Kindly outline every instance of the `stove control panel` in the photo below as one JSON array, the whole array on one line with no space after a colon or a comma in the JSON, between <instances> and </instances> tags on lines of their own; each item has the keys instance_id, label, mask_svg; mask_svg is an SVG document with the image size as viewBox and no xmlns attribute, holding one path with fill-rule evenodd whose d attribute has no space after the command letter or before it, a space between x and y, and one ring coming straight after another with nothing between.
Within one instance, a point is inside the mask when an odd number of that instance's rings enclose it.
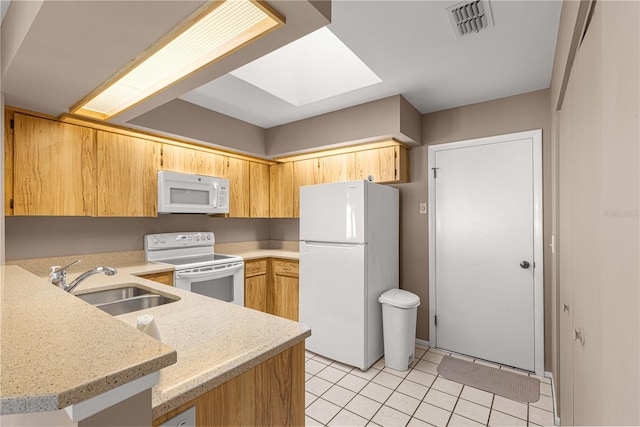
<instances>
[{"instance_id":1,"label":"stove control panel","mask_svg":"<svg viewBox=\"0 0 640 427\"><path fill-rule=\"evenodd\" d=\"M149 234L144 236L144 243L145 251L162 250L174 248L213 246L215 242L215 237L213 232L184 232L182 233Z\"/></svg>"}]
</instances>

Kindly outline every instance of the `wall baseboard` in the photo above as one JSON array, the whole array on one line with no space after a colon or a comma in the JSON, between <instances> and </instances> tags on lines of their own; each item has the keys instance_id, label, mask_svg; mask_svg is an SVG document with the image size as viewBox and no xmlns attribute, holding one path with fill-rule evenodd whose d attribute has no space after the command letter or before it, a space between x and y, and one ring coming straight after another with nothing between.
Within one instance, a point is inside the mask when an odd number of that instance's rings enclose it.
<instances>
[{"instance_id":1,"label":"wall baseboard","mask_svg":"<svg viewBox=\"0 0 640 427\"><path fill-rule=\"evenodd\" d=\"M416 339L415 341L416 345L418 345L424 347L430 347L429 341L422 340L420 339Z\"/></svg>"},{"instance_id":2,"label":"wall baseboard","mask_svg":"<svg viewBox=\"0 0 640 427\"><path fill-rule=\"evenodd\" d=\"M554 423L556 426L560 426L560 417L558 416L556 396L556 391L554 379L552 372L548 371L544 371L544 377L549 378L551 381L551 387L553 406Z\"/></svg>"}]
</instances>

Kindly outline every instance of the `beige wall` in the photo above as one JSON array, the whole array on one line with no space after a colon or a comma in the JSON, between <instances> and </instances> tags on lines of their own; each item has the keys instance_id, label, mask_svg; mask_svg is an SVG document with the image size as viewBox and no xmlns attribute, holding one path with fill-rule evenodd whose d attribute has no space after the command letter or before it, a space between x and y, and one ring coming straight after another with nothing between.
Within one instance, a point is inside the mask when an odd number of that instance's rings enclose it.
<instances>
[{"instance_id":1,"label":"beige wall","mask_svg":"<svg viewBox=\"0 0 640 427\"><path fill-rule=\"evenodd\" d=\"M550 175L549 171L550 161L549 143L550 124L549 89L524 94L423 115L423 146L412 148L410 152L411 176L411 183L397 185L401 192L401 287L420 295L421 304L418 310L417 338L429 340L428 314L429 297L428 282L428 220L426 215L418 214L419 203L428 201L427 190L428 185L427 154L429 145L535 129L543 129L544 208L545 266L551 261L547 250L550 239ZM547 369L550 360L551 344L550 323L549 319L550 307L549 275L550 271L545 269L545 365Z\"/></svg>"},{"instance_id":2,"label":"beige wall","mask_svg":"<svg viewBox=\"0 0 640 427\"><path fill-rule=\"evenodd\" d=\"M269 219L237 218L211 218L205 215L162 215L157 218L100 218L78 217L6 217L6 259L10 260L57 256L124 251L143 250L143 234L155 233L187 231L214 231L217 243L225 243L262 240L269 240L270 236Z\"/></svg>"}]
</instances>

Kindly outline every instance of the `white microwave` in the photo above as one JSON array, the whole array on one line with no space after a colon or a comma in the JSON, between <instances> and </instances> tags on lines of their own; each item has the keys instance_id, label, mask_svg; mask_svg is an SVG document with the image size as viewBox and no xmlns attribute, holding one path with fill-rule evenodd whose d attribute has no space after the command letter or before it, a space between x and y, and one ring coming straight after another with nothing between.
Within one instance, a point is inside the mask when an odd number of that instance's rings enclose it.
<instances>
[{"instance_id":1,"label":"white microwave","mask_svg":"<svg viewBox=\"0 0 640 427\"><path fill-rule=\"evenodd\" d=\"M201 214L220 214L229 213L229 180L215 177L164 171L158 171L158 214L184 213Z\"/></svg>"}]
</instances>

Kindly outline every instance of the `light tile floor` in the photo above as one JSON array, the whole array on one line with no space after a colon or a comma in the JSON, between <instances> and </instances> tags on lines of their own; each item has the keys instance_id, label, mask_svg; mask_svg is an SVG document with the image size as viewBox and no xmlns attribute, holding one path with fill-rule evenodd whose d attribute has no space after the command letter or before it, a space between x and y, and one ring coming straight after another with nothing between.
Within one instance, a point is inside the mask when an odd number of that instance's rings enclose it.
<instances>
[{"instance_id":1,"label":"light tile floor","mask_svg":"<svg viewBox=\"0 0 640 427\"><path fill-rule=\"evenodd\" d=\"M437 368L444 355L451 354L437 349L416 347L415 359L409 371L401 372L385 367L383 358L365 372L306 351L306 386L305 401L307 426L380 426L384 427L405 426L413 427L426 426L474 426L478 425L501 426L553 426L554 421L550 379L536 376L540 381L540 401L528 404L512 400L448 380L438 375ZM453 356L526 375L535 375L502 366L454 354Z\"/></svg>"}]
</instances>

